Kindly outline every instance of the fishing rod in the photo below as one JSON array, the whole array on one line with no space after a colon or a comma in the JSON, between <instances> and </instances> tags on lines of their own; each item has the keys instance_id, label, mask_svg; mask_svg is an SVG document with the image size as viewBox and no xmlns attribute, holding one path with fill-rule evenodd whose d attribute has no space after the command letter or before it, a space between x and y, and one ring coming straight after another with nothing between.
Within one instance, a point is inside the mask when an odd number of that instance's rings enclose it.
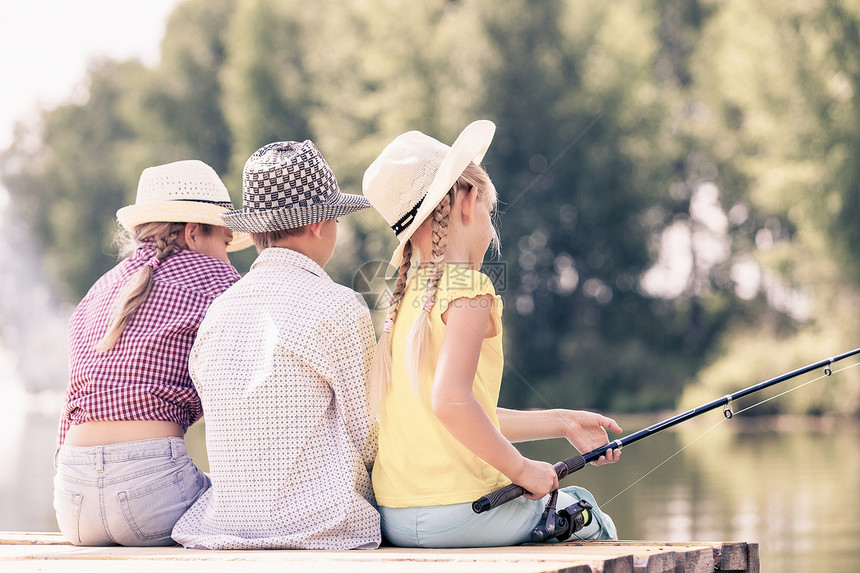
<instances>
[{"instance_id":1,"label":"fishing rod","mask_svg":"<svg viewBox=\"0 0 860 573\"><path fill-rule=\"evenodd\" d=\"M832 364L860 353L860 347L851 351L823 360L749 387L674 416L624 437L613 441L590 452L563 460L553 465L559 480L581 469L588 463L596 460L608 450L622 448L675 425L722 406L725 418L731 418L734 414L731 405L733 401L798 376L823 367L825 375L830 376L832 372ZM519 497L525 493L524 488L515 484L511 484L486 495L472 503L472 508L475 513L483 513Z\"/></svg>"}]
</instances>

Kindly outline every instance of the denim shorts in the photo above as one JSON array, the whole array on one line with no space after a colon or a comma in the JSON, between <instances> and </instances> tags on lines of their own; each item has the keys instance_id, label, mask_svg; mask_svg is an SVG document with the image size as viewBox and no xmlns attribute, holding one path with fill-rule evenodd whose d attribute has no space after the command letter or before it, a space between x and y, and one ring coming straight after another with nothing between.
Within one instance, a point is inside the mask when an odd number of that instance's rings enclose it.
<instances>
[{"instance_id":1,"label":"denim shorts","mask_svg":"<svg viewBox=\"0 0 860 573\"><path fill-rule=\"evenodd\" d=\"M85 447L64 445L59 447L55 455L54 506L60 531L71 544L98 546L104 545L151 546L175 544L170 535L174 524L210 485L209 477L197 468L189 456L183 438L169 437L99 446Z\"/></svg>"},{"instance_id":2,"label":"denim shorts","mask_svg":"<svg viewBox=\"0 0 860 573\"><path fill-rule=\"evenodd\" d=\"M402 508L379 507L383 533L386 539L394 545L404 547L441 548L501 546L515 545L531 541L531 532L539 522L549 495L540 500L531 500L521 497L484 513L475 514L470 503L449 505ZM611 518L599 509L597 504L590 492L578 486L571 486L559 490L557 509L562 509L583 499L592 504L594 517L589 525L574 534L567 540L617 540L616 528Z\"/></svg>"}]
</instances>

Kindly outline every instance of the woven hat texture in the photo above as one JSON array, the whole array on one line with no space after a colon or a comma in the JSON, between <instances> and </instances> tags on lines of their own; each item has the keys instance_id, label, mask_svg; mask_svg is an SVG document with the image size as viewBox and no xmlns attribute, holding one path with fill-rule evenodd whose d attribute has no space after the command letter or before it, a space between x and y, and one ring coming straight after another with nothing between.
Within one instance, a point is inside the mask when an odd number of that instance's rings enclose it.
<instances>
[{"instance_id":1,"label":"woven hat texture","mask_svg":"<svg viewBox=\"0 0 860 573\"><path fill-rule=\"evenodd\" d=\"M135 204L117 210L117 219L124 228L131 230L138 225L151 222L194 222L222 226L226 226L219 215L234 208L228 191L218 175L210 166L200 160L183 160L144 169L139 180ZM250 239L245 233L236 233L227 250L236 251L252 245Z\"/></svg>"},{"instance_id":2,"label":"woven hat texture","mask_svg":"<svg viewBox=\"0 0 860 573\"><path fill-rule=\"evenodd\" d=\"M261 148L248 159L243 170L243 208L222 214L222 218L231 229L248 232L265 232L289 229L345 215L372 206L363 196L341 193L335 177L325 159L309 139L301 143L289 141L271 143Z\"/></svg>"},{"instance_id":3,"label":"woven hat texture","mask_svg":"<svg viewBox=\"0 0 860 573\"><path fill-rule=\"evenodd\" d=\"M465 127L451 147L419 131L410 131L395 138L372 163L365 172L362 185L364 195L383 217L395 233L400 243L391 256L389 273L399 267L405 243L445 196L470 163L480 164L495 134L495 124L488 120L478 120Z\"/></svg>"}]
</instances>

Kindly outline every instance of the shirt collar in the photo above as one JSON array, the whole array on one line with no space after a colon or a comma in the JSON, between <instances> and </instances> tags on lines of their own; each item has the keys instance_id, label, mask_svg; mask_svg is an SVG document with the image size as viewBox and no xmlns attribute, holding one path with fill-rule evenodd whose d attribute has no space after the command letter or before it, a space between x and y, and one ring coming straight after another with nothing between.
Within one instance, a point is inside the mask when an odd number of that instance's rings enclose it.
<instances>
[{"instance_id":1,"label":"shirt collar","mask_svg":"<svg viewBox=\"0 0 860 573\"><path fill-rule=\"evenodd\" d=\"M134 259L148 259L155 254L156 250L156 246L154 242L148 241L143 241L138 244L135 250L129 258Z\"/></svg>"},{"instance_id":2,"label":"shirt collar","mask_svg":"<svg viewBox=\"0 0 860 573\"><path fill-rule=\"evenodd\" d=\"M157 248L154 241L142 241L137 247L135 251L128 259L138 262L143 262L147 261L157 253ZM175 261L179 259L193 259L196 257L204 257L207 259L212 259L214 258L188 249L181 248L177 246L172 249L168 256L162 259L160 265L169 261Z\"/></svg>"},{"instance_id":3,"label":"shirt collar","mask_svg":"<svg viewBox=\"0 0 860 573\"><path fill-rule=\"evenodd\" d=\"M322 267L305 255L293 250L283 247L268 247L261 252L251 267L252 270L259 265L271 263L280 264L285 264L297 267L317 276L331 280L329 276Z\"/></svg>"}]
</instances>

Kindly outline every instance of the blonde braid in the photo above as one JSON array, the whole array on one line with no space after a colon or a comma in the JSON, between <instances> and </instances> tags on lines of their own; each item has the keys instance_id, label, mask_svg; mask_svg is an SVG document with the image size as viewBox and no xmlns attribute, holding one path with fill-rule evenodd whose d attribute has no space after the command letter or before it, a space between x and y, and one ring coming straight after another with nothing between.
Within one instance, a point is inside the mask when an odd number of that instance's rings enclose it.
<instances>
[{"instance_id":1,"label":"blonde braid","mask_svg":"<svg viewBox=\"0 0 860 573\"><path fill-rule=\"evenodd\" d=\"M389 308L382 334L379 339L376 352L371 366L369 396L369 404L372 417L377 418L380 412L382 401L390 386L392 363L392 340L391 333L397 314L400 302L405 294L407 283L407 276L410 269L413 249L411 241L407 239L402 253L400 266L395 288L389 301Z\"/></svg>"},{"instance_id":2,"label":"blonde braid","mask_svg":"<svg viewBox=\"0 0 860 573\"><path fill-rule=\"evenodd\" d=\"M126 283L117 296L111 322L105 334L96 346L96 352L105 353L111 350L117 343L138 307L144 302L152 288L155 266L173 251L177 239L184 228L186 223L149 223L135 227L135 239L138 243L143 240L154 237L156 244L155 264L146 264Z\"/></svg>"},{"instance_id":3,"label":"blonde braid","mask_svg":"<svg viewBox=\"0 0 860 573\"><path fill-rule=\"evenodd\" d=\"M445 261L445 253L448 242L448 221L454 188L452 189L434 209L432 223L432 244L431 263L433 267L430 275L426 283L423 308L408 334L406 346L407 364L407 373L415 395L420 396L423 389L421 383L421 375L429 370L429 358L426 348L429 341L431 325L430 318L430 313L436 301L436 295L439 281L444 271Z\"/></svg>"},{"instance_id":4,"label":"blonde braid","mask_svg":"<svg viewBox=\"0 0 860 573\"><path fill-rule=\"evenodd\" d=\"M174 247L177 239L182 231L184 230L185 224L183 223L172 223L168 228L167 237L157 236L155 237L156 243L156 257L159 261L165 258L172 253Z\"/></svg>"},{"instance_id":5,"label":"blonde braid","mask_svg":"<svg viewBox=\"0 0 860 573\"><path fill-rule=\"evenodd\" d=\"M411 240L407 240L404 246L401 259L401 263L394 291L389 302L389 309L386 322L387 329L385 331L390 333L397 315L399 307L399 303L404 296L407 284L407 276L411 266L411 261L413 248Z\"/></svg>"}]
</instances>

